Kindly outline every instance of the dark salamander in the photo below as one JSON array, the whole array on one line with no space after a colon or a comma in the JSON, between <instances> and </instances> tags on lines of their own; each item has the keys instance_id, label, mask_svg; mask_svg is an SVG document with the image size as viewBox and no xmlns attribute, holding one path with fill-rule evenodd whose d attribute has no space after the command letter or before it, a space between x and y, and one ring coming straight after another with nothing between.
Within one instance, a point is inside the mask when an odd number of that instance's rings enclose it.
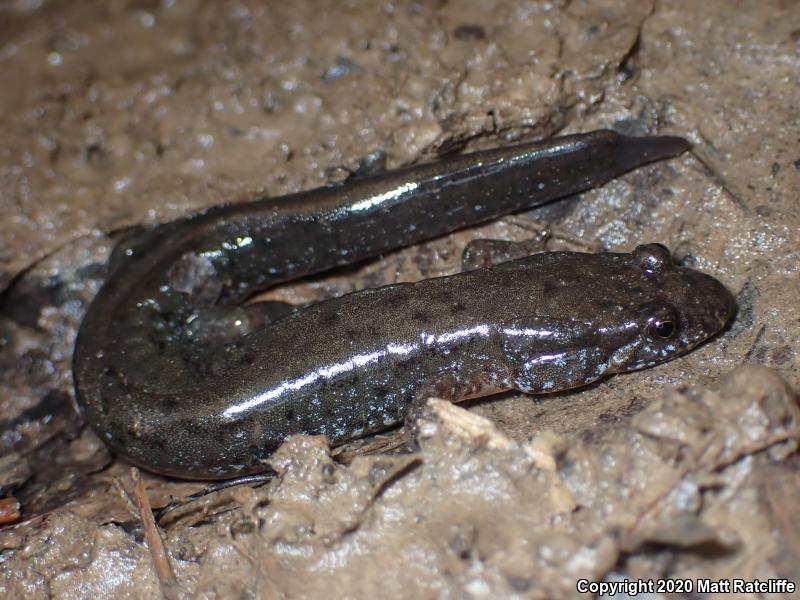
<instances>
[{"instance_id":1,"label":"dark salamander","mask_svg":"<svg viewBox=\"0 0 800 600\"><path fill-rule=\"evenodd\" d=\"M264 325L265 305L244 303L255 292L296 278L362 260L470 225L595 187L640 165L680 154L689 146L683 139L668 137L636 138L600 131L469 154L293 195L219 207L150 229L115 249L111 275L87 311L75 345L74 374L79 406L88 422L115 452L152 471L186 478L227 478L263 471L270 454L292 433L324 434L336 445L402 422L412 403L432 385L451 400L507 389L539 394L584 385L610 374L642 368L674 358L720 331L736 307L730 293L711 276L673 265L668 250L654 243L623 254L542 253L457 275L361 291L314 305Z\"/></svg>"}]
</instances>

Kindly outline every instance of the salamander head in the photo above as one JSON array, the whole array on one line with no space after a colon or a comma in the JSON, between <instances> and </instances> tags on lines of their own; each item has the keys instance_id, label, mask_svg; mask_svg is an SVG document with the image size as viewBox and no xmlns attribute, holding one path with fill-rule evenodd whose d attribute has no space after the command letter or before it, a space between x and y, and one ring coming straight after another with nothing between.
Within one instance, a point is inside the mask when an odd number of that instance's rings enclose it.
<instances>
[{"instance_id":1,"label":"salamander head","mask_svg":"<svg viewBox=\"0 0 800 600\"><path fill-rule=\"evenodd\" d=\"M710 276L689 268L674 265L669 251L661 244L649 244L638 247L625 257L630 266L639 268L650 285L635 287L643 290L627 309L628 317L627 327L630 334L627 343L621 344L609 359L608 372L620 372L634 370L655 365L685 353L712 337L724 328L736 311L736 303L734 297L720 282Z\"/></svg>"}]
</instances>

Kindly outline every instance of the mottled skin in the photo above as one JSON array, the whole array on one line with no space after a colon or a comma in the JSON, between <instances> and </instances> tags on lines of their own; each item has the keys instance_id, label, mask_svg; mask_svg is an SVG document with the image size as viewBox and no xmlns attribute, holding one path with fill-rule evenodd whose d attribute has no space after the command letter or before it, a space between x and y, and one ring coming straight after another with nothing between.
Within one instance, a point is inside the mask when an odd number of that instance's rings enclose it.
<instances>
[{"instance_id":1,"label":"mottled skin","mask_svg":"<svg viewBox=\"0 0 800 600\"><path fill-rule=\"evenodd\" d=\"M630 138L605 131L462 156L287 197L221 207L148 230L115 250L112 274L88 310L76 342L74 372L78 402L88 422L114 450L147 469L179 477L224 478L265 470L265 461L289 433L325 433L334 445L402 421L411 403L433 385L453 399L508 387L537 394L586 384L610 373L641 368L679 355L719 331L733 311L733 298L715 279L689 269L672 267L667 250L653 244L629 254L546 253L450 277L359 292L303 309L262 328L262 306L240 307L255 290L344 264L598 185L636 166L682 152L688 145L679 138ZM653 333L655 324L671 334L663 339Z\"/></svg>"}]
</instances>

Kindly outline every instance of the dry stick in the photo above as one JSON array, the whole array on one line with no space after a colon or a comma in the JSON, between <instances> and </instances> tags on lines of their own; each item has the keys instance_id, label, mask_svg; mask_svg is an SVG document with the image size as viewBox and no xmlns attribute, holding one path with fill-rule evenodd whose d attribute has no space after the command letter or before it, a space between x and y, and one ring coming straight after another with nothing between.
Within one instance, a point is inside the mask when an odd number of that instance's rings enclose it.
<instances>
[{"instance_id":1,"label":"dry stick","mask_svg":"<svg viewBox=\"0 0 800 600\"><path fill-rule=\"evenodd\" d=\"M634 532L647 516L655 516L662 506L661 502L688 475L700 467L700 461L705 453L709 450L715 440L713 434L708 441L695 452L687 461L687 465L682 469L677 477L651 501L647 503L644 510L635 519L633 524L627 528L628 532ZM800 437L800 428L791 428L773 436L764 441L753 444L742 449L727 459L718 461L714 464L707 467L710 472L719 471L730 466L744 457L765 451L780 443Z\"/></svg>"},{"instance_id":2,"label":"dry stick","mask_svg":"<svg viewBox=\"0 0 800 600\"><path fill-rule=\"evenodd\" d=\"M169 599L176 597L176 581L163 545L145 489L144 482L139 471L136 467L131 467L131 476L134 483L134 494L138 507L146 541L152 557L155 570L164 597Z\"/></svg>"},{"instance_id":3,"label":"dry stick","mask_svg":"<svg viewBox=\"0 0 800 600\"><path fill-rule=\"evenodd\" d=\"M700 461L703 456L711 447L716 440L714 434L711 434L702 446L687 459L686 463L669 483L652 498L649 502L645 503L644 508L635 518L633 524L626 528L629 534L634 533L639 527L646 517L651 516L656 516L663 505L663 500L691 473L700 467Z\"/></svg>"},{"instance_id":4,"label":"dry stick","mask_svg":"<svg viewBox=\"0 0 800 600\"><path fill-rule=\"evenodd\" d=\"M690 153L704 169L706 172L722 190L743 213L747 214L751 213L749 206L741 197L732 190L723 176L716 168L713 163L702 151L695 147Z\"/></svg>"}]
</instances>

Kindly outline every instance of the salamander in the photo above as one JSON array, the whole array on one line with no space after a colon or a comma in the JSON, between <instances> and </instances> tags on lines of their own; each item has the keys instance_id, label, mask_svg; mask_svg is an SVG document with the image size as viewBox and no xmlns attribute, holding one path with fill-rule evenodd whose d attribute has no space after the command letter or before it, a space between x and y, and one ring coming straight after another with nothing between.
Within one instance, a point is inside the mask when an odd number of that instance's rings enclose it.
<instances>
[{"instance_id":1,"label":"salamander","mask_svg":"<svg viewBox=\"0 0 800 600\"><path fill-rule=\"evenodd\" d=\"M365 290L330 299L270 321L270 305L245 303L254 292L297 278L356 262L467 226L592 188L643 164L678 155L689 147L684 139L672 137L633 138L606 130L460 155L288 196L220 206L146 230L119 244L112 255L110 275L87 310L74 347L74 377L78 407L89 424L112 449L134 463L158 473L185 478L223 479L267 470L270 456L291 433L325 434L334 446L402 422L416 399L431 391L453 400L510 389L537 395L585 385L611 374L647 367L681 355L723 329L736 305L730 293L713 277L672 263L668 249L656 244L639 246L630 253L545 252L451 276Z\"/></svg>"}]
</instances>

